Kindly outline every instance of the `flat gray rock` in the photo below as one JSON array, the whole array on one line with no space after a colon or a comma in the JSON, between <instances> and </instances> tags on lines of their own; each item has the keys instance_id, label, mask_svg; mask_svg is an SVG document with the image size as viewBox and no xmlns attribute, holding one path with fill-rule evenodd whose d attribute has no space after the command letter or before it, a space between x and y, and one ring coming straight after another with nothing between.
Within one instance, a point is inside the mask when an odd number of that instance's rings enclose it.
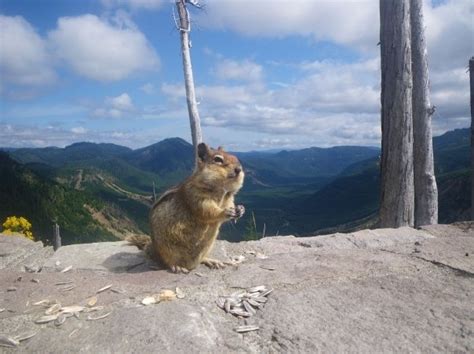
<instances>
[{"instance_id":1,"label":"flat gray rock","mask_svg":"<svg viewBox=\"0 0 474 354\"><path fill-rule=\"evenodd\" d=\"M0 269L14 269L22 271L28 270L33 271L37 271L41 269L43 265L53 254L53 247L43 247L43 243L39 241L34 242L24 237L0 234Z\"/></svg>"},{"instance_id":2,"label":"flat gray rock","mask_svg":"<svg viewBox=\"0 0 474 354\"><path fill-rule=\"evenodd\" d=\"M56 353L73 352L128 353L159 352L207 352L211 353L244 352L254 353L297 352L474 352L474 281L474 232L471 224L432 226L417 230L407 228L368 230L353 233L304 238L286 237L271 237L258 241L235 243L218 241L214 251L215 257L225 260L237 260L242 263L219 270L213 270L201 266L187 275L170 273L166 270L155 270L152 262L145 260L142 252L121 242L63 246L46 264L40 273L27 273L12 269L0 269L0 336L11 337L35 333L34 337L22 342L15 349L1 348L6 352L45 352ZM218 298L258 285L274 288L264 306L249 318L239 318L227 313L215 304ZM58 326L53 323L35 324L47 308L35 304L42 300L58 301L62 306L80 305L85 307L92 297L97 297L98 312L81 313ZM141 303L144 298L177 287L184 293L185 297L146 306ZM244 325L259 326L257 331L238 334L234 328ZM69 266L73 267L67 272L60 271Z\"/></svg>"}]
</instances>

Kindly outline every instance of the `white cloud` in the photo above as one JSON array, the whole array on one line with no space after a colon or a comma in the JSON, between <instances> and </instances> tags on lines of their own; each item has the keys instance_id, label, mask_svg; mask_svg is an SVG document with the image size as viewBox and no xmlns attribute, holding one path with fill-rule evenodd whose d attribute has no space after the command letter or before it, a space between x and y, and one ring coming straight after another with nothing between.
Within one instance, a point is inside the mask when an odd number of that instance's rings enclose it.
<instances>
[{"instance_id":1,"label":"white cloud","mask_svg":"<svg viewBox=\"0 0 474 354\"><path fill-rule=\"evenodd\" d=\"M223 59L218 62L214 70L214 74L218 79L223 80L228 80L258 82L262 80L262 76L263 72L262 66L253 62L249 60L238 61L234 60L227 59Z\"/></svg>"},{"instance_id":2,"label":"white cloud","mask_svg":"<svg viewBox=\"0 0 474 354\"><path fill-rule=\"evenodd\" d=\"M95 109L92 114L93 116L101 118L121 118L132 114L136 112L136 108L133 104L131 97L126 93L122 93L121 95L114 97L107 97L101 107Z\"/></svg>"},{"instance_id":3,"label":"white cloud","mask_svg":"<svg viewBox=\"0 0 474 354\"><path fill-rule=\"evenodd\" d=\"M159 69L159 58L155 51L142 33L122 16L114 19L119 24L113 24L105 19L101 19L94 15L84 15L76 17L63 17L58 19L58 28L48 34L48 38L54 50L55 55L63 60L73 68L77 73L93 80L106 81L114 81L123 79L138 72Z\"/></svg>"},{"instance_id":4,"label":"white cloud","mask_svg":"<svg viewBox=\"0 0 474 354\"><path fill-rule=\"evenodd\" d=\"M380 98L378 84L380 78L378 58L354 63L327 61L304 62L299 65L300 71L296 77L302 76L297 81L269 90L264 84L256 85L252 82L242 83L238 85L202 85L195 88L200 101L200 110L202 122L206 129L213 128L225 129L281 136L277 139L296 139L296 144L306 140L316 139L316 145L323 146L338 144L353 144L376 145L380 142L379 105ZM182 84L164 84L161 91L170 98L169 103L177 107L184 104L185 100L184 88Z\"/></svg>"},{"instance_id":5,"label":"white cloud","mask_svg":"<svg viewBox=\"0 0 474 354\"><path fill-rule=\"evenodd\" d=\"M154 85L150 83L146 83L140 87L140 90L149 95L155 94L156 90Z\"/></svg>"},{"instance_id":6,"label":"white cloud","mask_svg":"<svg viewBox=\"0 0 474 354\"><path fill-rule=\"evenodd\" d=\"M474 3L470 0L453 0L444 2L438 6L434 7L425 0L424 12L425 14L426 33L430 65L433 70L439 70L466 67L469 59L474 53L473 38L474 40Z\"/></svg>"},{"instance_id":7,"label":"white cloud","mask_svg":"<svg viewBox=\"0 0 474 354\"><path fill-rule=\"evenodd\" d=\"M19 16L11 17L0 15L0 74L3 82L1 86L9 84L24 86L41 86L49 84L55 81L56 76L51 64L51 59L47 52L45 43L35 30L24 18ZM2 91L6 91L6 87L3 87Z\"/></svg>"},{"instance_id":8,"label":"white cloud","mask_svg":"<svg viewBox=\"0 0 474 354\"><path fill-rule=\"evenodd\" d=\"M75 127L71 128L71 132L78 135L86 134L88 131L88 130L81 126L77 127Z\"/></svg>"},{"instance_id":9,"label":"white cloud","mask_svg":"<svg viewBox=\"0 0 474 354\"><path fill-rule=\"evenodd\" d=\"M360 49L375 49L378 41L379 32L378 23L379 19L378 0L346 0L326 1L304 0L261 0L257 1L247 0L228 0L224 2L216 0L207 0L206 5L206 11L198 16L198 22L201 26L220 29L230 29L248 36L267 37L279 38L294 35L310 36L317 40L328 40L347 45L352 45Z\"/></svg>"}]
</instances>

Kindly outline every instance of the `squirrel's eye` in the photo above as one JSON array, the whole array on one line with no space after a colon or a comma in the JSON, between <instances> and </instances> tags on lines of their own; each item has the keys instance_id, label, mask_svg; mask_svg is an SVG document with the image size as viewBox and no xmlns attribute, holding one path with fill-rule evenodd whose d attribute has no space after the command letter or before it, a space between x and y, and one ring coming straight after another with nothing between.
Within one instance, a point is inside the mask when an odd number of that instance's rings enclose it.
<instances>
[{"instance_id":1,"label":"squirrel's eye","mask_svg":"<svg viewBox=\"0 0 474 354\"><path fill-rule=\"evenodd\" d=\"M218 155L214 156L214 162L222 164L224 163L224 160L222 156Z\"/></svg>"}]
</instances>

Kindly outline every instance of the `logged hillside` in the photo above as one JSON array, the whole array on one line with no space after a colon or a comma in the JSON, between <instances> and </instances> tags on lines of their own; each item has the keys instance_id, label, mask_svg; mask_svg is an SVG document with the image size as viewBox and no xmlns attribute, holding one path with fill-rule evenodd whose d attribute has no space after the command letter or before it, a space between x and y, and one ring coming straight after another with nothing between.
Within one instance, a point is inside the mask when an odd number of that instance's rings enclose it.
<instances>
[{"instance_id":1,"label":"logged hillside","mask_svg":"<svg viewBox=\"0 0 474 354\"><path fill-rule=\"evenodd\" d=\"M356 229L375 225L379 198L379 150L375 148L343 146L325 149L313 148L293 151L237 153L246 171L246 179L244 187L237 197L237 202L246 205L247 214L237 224L228 223L222 228L221 238L235 241L265 235L286 234L307 235ZM22 169L52 190L60 188L68 198L49 198L47 193L41 193L34 198L49 205L45 210L59 210L65 206L58 201L66 199L77 199L77 209L66 207L70 214L85 215L81 220L88 220L82 225L75 220L69 238L73 242L82 242L81 238L91 240L104 230L103 237L122 237L129 232L148 233L148 211L152 202L153 185L157 194L180 181L193 170L193 150L190 144L180 138L170 138L141 149L134 150L111 144L76 143L65 148L19 149L8 152L16 161L13 169ZM469 129L459 129L434 138L435 165L439 189L439 206L440 223L466 219L469 206ZM44 213L41 209L28 209L28 204L9 196L9 205L4 207L4 214L10 210L20 214L23 209L41 226L41 232L49 233L50 222L53 212ZM20 187L25 183L19 174L10 176L10 186L16 178ZM93 206L84 209L80 203ZM28 191L35 196L34 187ZM91 225L99 227L96 231Z\"/></svg>"},{"instance_id":2,"label":"logged hillside","mask_svg":"<svg viewBox=\"0 0 474 354\"><path fill-rule=\"evenodd\" d=\"M93 219L86 206L92 210L101 210L105 206L92 196L69 188L41 177L25 167L12 160L7 154L0 152L0 220L4 220L9 216L24 216L33 224L33 234L38 238L47 242L52 232L53 219L61 225L61 235L65 244L81 242L88 242L112 240L117 240L114 236Z\"/></svg>"}]
</instances>

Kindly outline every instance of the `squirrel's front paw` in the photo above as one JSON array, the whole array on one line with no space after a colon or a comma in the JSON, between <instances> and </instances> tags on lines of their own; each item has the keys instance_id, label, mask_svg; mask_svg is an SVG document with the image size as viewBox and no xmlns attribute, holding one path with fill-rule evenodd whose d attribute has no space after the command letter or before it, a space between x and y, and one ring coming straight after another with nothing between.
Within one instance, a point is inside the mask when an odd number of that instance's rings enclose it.
<instances>
[{"instance_id":1,"label":"squirrel's front paw","mask_svg":"<svg viewBox=\"0 0 474 354\"><path fill-rule=\"evenodd\" d=\"M237 205L237 206L226 209L226 216L231 219L237 219L243 216L245 212L245 207L242 205Z\"/></svg>"},{"instance_id":2,"label":"squirrel's front paw","mask_svg":"<svg viewBox=\"0 0 474 354\"><path fill-rule=\"evenodd\" d=\"M236 212L236 216L235 218L237 219L242 217L245 213L245 207L242 205L237 205L235 208Z\"/></svg>"}]
</instances>

